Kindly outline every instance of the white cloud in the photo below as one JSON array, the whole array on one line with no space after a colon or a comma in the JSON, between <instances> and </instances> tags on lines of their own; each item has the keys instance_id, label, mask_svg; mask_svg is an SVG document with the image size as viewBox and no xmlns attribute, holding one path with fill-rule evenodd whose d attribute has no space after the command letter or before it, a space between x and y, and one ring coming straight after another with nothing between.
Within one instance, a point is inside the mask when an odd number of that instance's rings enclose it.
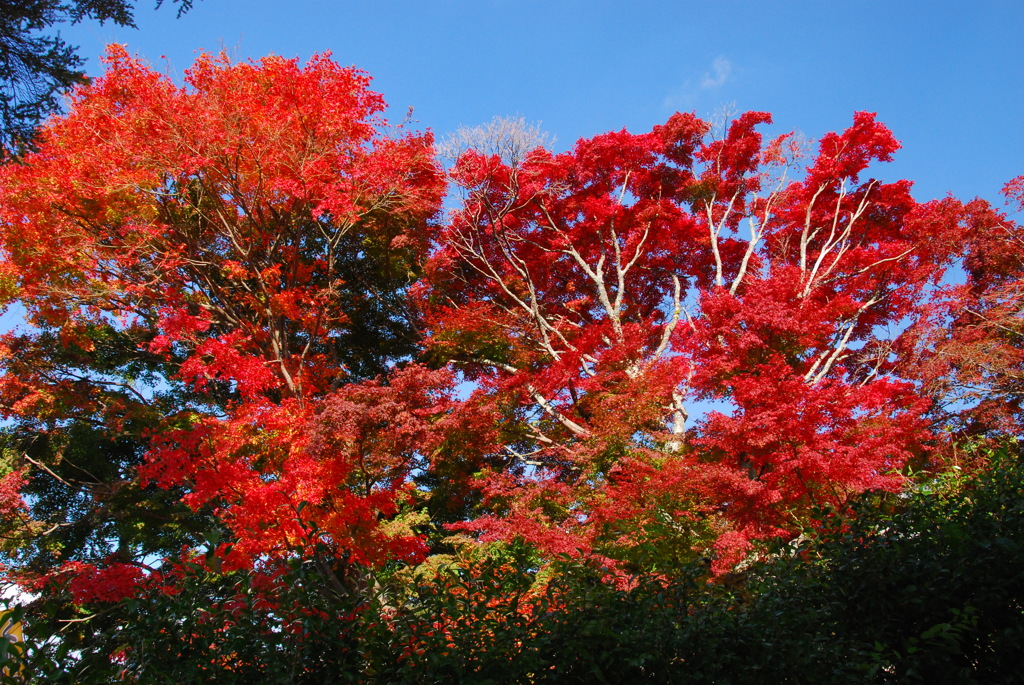
<instances>
[{"instance_id":1,"label":"white cloud","mask_svg":"<svg viewBox=\"0 0 1024 685\"><path fill-rule=\"evenodd\" d=\"M732 70L732 64L725 56L716 57L709 68L698 82L688 79L665 97L663 104L665 108L684 110L696 107L706 92L719 89L729 80Z\"/></svg>"},{"instance_id":2,"label":"white cloud","mask_svg":"<svg viewBox=\"0 0 1024 685\"><path fill-rule=\"evenodd\" d=\"M732 66L729 60L719 55L712 64L713 76L711 72L706 72L700 83L700 87L705 90L717 88L723 85L727 80L732 70Z\"/></svg>"}]
</instances>

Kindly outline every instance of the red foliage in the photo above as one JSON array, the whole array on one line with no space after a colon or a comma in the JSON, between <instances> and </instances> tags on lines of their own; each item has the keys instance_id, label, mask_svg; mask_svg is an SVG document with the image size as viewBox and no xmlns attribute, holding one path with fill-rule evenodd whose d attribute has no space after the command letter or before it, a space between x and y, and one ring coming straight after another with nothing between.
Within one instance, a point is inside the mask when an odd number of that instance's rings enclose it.
<instances>
[{"instance_id":1,"label":"red foliage","mask_svg":"<svg viewBox=\"0 0 1024 685\"><path fill-rule=\"evenodd\" d=\"M756 538L794 534L822 507L837 507L864 490L900 488L902 467L934 437L925 416L932 404L894 371L901 327L925 315L945 269L956 261L966 226L942 218L940 206L917 205L905 181L889 184L860 179L873 162L888 161L900 144L870 113L858 113L845 133L826 135L800 181L793 178L800 152L787 134L765 144L756 128L772 120L764 113L746 113L731 124L721 139L704 140L711 126L681 113L648 134L611 133L584 140L562 155L536 149L516 168L471 151L460 159L452 174L468 198L441 235L441 247L428 264L429 284L419 290L433 352L460 365L481 387L470 401L505 415L500 442L507 463L481 480L489 513L466 525L486 539L525 539L550 553L626 555L658 530L687 529L696 553L716 537L720 571ZM694 427L686 427L687 415L711 400L725 411L706 410Z\"/></svg>"},{"instance_id":2,"label":"red foliage","mask_svg":"<svg viewBox=\"0 0 1024 685\"><path fill-rule=\"evenodd\" d=\"M75 562L62 566L61 573L70 576L69 588L76 602L80 604L116 602L131 596L144 578L142 570L138 566L115 562L102 567Z\"/></svg>"},{"instance_id":3,"label":"red foliage","mask_svg":"<svg viewBox=\"0 0 1024 685\"><path fill-rule=\"evenodd\" d=\"M428 135L384 130L382 97L368 89L369 77L318 55L305 64L276 57L236 64L221 56L201 55L179 86L114 46L108 51L106 75L75 91L68 114L51 121L42 133L39 151L0 170L0 238L5 294L23 302L28 321L44 330L60 330L60 343L85 371L43 360L32 335L7 334L2 388L6 413L19 420L61 423L109 413L115 434L134 412L157 417L138 482L185 490L184 502L194 510L217 515L235 536L226 563L245 566L261 555L291 554L326 544L355 564L376 565L392 559L416 560L426 548L399 515L409 500L408 477L433 413L445 411L446 375L413 368L384 383L353 384L343 360L382 365L389 351L376 339L359 340L362 352L346 348L382 298L397 298L427 251L445 183ZM151 400L132 381L109 380L111 371L90 358L99 334L112 328L138 345L121 353L133 363L163 370L148 392L177 395L175 403ZM113 412L110 386L124 389ZM399 317L390 311L377 319L392 323Z\"/></svg>"},{"instance_id":4,"label":"red foliage","mask_svg":"<svg viewBox=\"0 0 1024 685\"><path fill-rule=\"evenodd\" d=\"M588 556L608 565L668 568L683 558L712 555L712 571L723 574L764 538L790 535L866 490L901 488L905 466L942 440L934 420L958 385L987 388L972 414L987 430L1019 420L1021 272L1020 227L983 203L915 202L908 182L882 183L867 174L900 146L871 113L857 113L848 130L825 135L807 165L792 133L763 141L768 113L746 112L719 133L693 115L677 114L647 133L611 132L581 141L564 154L535 149L514 166L470 149L450 172L467 198L444 226L436 222L445 185L428 134L384 133L383 102L365 74L317 56L304 66L275 56L245 64L203 54L179 86L113 47L105 76L76 91L68 114L47 124L38 152L0 170L0 296L24 303L29 322L50 335L6 334L2 341L0 396L5 417L51 430L87 420L113 434L147 425L136 485L177 489L192 512L216 517L231 538L211 553L220 569L257 568L262 562L303 556L349 568L418 561L430 551L419 527L429 515L488 541L522 539L548 555ZM77 601L114 601L142 577L133 565L66 565ZM0 514L21 511L21 470L0 480ZM944 286L946 270L962 262L969 279L961 289ZM393 340L419 334L427 352L413 364L414 342ZM1008 199L1021 203L1020 178L1006 185ZM128 350L109 351L116 336Z\"/></svg>"},{"instance_id":5,"label":"red foliage","mask_svg":"<svg viewBox=\"0 0 1024 685\"><path fill-rule=\"evenodd\" d=\"M69 116L54 119L44 131L40 152L2 171L3 203L0 219L6 227L4 271L14 277L31 321L70 328L113 313L128 321L158 321L160 333L148 346L165 355L176 344L191 352L181 374L200 389L212 378L238 382L243 393L258 394L281 382L289 395L320 394L344 372L316 350L342 333L348 318L337 264L342 241L350 236L392 252L397 264L423 253L429 240L425 220L435 213L444 187L426 135L380 136L382 98L367 89L369 78L356 70L340 68L326 57L315 57L305 66L272 56L257 63L231 64L226 58L201 55L179 88L114 46L107 58L108 74L76 92Z\"/></svg>"},{"instance_id":6,"label":"red foliage","mask_svg":"<svg viewBox=\"0 0 1024 685\"><path fill-rule=\"evenodd\" d=\"M1003 193L1009 202L1014 203L1018 210L1024 211L1024 174L1013 179L1006 184L1003 189Z\"/></svg>"},{"instance_id":7,"label":"red foliage","mask_svg":"<svg viewBox=\"0 0 1024 685\"><path fill-rule=\"evenodd\" d=\"M25 484L25 480L22 473L17 471L13 471L0 478L0 517L7 519L12 517L18 513L27 509L27 508L20 494L20 490Z\"/></svg>"},{"instance_id":8,"label":"red foliage","mask_svg":"<svg viewBox=\"0 0 1024 685\"><path fill-rule=\"evenodd\" d=\"M919 381L921 392L938 398L943 410L942 418L950 429L972 436L988 436L999 433L1017 435L1024 426L1024 412L1021 404L1024 374L1024 323L1020 317L1024 307L1024 232L1021 225L980 199L965 203L948 198L940 203L932 203L924 219L934 226L960 226L967 237L962 246L966 282L945 287L928 312L904 337L905 372ZM1009 201L1020 203L1021 176L1003 188Z\"/></svg>"}]
</instances>

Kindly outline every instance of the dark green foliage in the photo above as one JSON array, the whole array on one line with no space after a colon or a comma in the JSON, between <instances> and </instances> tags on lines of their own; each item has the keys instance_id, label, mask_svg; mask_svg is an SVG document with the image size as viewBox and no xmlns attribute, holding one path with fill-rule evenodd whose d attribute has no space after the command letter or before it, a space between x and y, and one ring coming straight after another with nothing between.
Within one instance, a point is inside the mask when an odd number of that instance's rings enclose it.
<instances>
[{"instance_id":1,"label":"dark green foliage","mask_svg":"<svg viewBox=\"0 0 1024 685\"><path fill-rule=\"evenodd\" d=\"M41 574L72 560L94 561L112 555L127 559L176 553L184 545L196 544L195 531L204 529L209 523L180 503L181 491L162 490L141 482L135 473L149 444L149 433L165 423L162 416L182 416L185 421L191 396L170 392L176 384L168 379L178 366L178 359L165 360L144 348L153 333L139 326L121 331L99 323L86 329L89 350L61 341L59 332L44 328L29 334L10 334L4 341L10 351L0 364L7 377L42 379L52 403L43 403L29 417L9 421L0 430L0 474L15 469L29 474L21 493L31 508L31 521L7 518L0 546L0 562ZM28 397L28 388L14 395L12 401Z\"/></svg>"},{"instance_id":2,"label":"dark green foliage","mask_svg":"<svg viewBox=\"0 0 1024 685\"><path fill-rule=\"evenodd\" d=\"M402 660L381 660L380 682L567 682L761 683L1017 683L1024 650L1024 467L1019 456L998 453L980 474L968 476L954 470L907 497L871 495L860 502L853 515L831 518L826 529L801 546L783 546L744 574L706 585L702 567L679 568L673 579L647 578L625 591L602 580L603 570L563 563L544 592L530 598L530 572L512 567L479 567L471 578L464 569L439 575L434 584L422 585L397 621L399 645L413 646ZM424 616L436 621L446 616L456 617L447 633L430 630ZM533 612L519 616L513 605L532 600Z\"/></svg>"},{"instance_id":3,"label":"dark green foliage","mask_svg":"<svg viewBox=\"0 0 1024 685\"><path fill-rule=\"evenodd\" d=\"M322 583L323 578L313 565L296 565L255 576L244 573L214 573L200 559L167 565L175 577L175 591L167 594L158 586L118 605L94 608L77 616L30 616L26 643L7 652L10 659L20 650L19 662L31 682L105 683L126 682L181 684L200 683L333 683L358 682L360 658L354 633L359 626L357 603L350 597L333 592ZM268 586L274 587L274 604L263 601ZM283 572L283 583L277 584L277 571ZM57 634L58 640L45 639Z\"/></svg>"},{"instance_id":4,"label":"dark green foliage","mask_svg":"<svg viewBox=\"0 0 1024 685\"><path fill-rule=\"evenodd\" d=\"M62 24L75 24L85 20L111 21L120 26L134 27L133 3L129 0L0 0L0 126L3 130L0 145L0 159L6 153L17 152L31 143L36 125L60 108L60 97L74 85L87 80L81 69L85 62L54 28ZM179 6L179 15L191 7L193 0L174 0ZM160 6L164 0L157 0L156 5Z\"/></svg>"},{"instance_id":5,"label":"dark green foliage","mask_svg":"<svg viewBox=\"0 0 1024 685\"><path fill-rule=\"evenodd\" d=\"M877 682L1020 683L1019 664L1024 663L1024 467L1019 456L997 452L982 473L969 476L953 470L906 499L863 501L854 518L833 521L820 540L794 556L763 567L751 589L757 596L746 613L768 625L774 615L784 631L782 646L790 656L782 660L790 663L800 654L809 654L815 667L838 660L856 663Z\"/></svg>"}]
</instances>

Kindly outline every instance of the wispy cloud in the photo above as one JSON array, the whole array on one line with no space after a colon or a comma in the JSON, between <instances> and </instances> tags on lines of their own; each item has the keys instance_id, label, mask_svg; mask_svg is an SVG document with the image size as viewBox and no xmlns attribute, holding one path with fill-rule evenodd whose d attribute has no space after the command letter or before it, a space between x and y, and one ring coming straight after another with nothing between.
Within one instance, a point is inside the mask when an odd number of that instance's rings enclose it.
<instances>
[{"instance_id":1,"label":"wispy cloud","mask_svg":"<svg viewBox=\"0 0 1024 685\"><path fill-rule=\"evenodd\" d=\"M719 55L714 61L712 65L712 72L706 72L701 81L700 86L703 90L713 89L721 87L728 79L732 69L731 61Z\"/></svg>"},{"instance_id":2,"label":"wispy cloud","mask_svg":"<svg viewBox=\"0 0 1024 685\"><path fill-rule=\"evenodd\" d=\"M688 79L665 97L663 104L666 108L675 109L688 109L696 106L705 94L720 89L729 79L732 72L732 64L725 56L719 56L713 60L709 70L705 72L699 81Z\"/></svg>"}]
</instances>

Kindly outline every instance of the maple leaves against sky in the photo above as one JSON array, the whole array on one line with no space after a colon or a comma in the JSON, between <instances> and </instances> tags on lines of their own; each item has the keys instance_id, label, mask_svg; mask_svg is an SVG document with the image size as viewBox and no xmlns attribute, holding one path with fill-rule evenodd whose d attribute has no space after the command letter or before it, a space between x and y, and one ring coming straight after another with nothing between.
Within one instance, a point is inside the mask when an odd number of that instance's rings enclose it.
<instances>
[{"instance_id":1,"label":"maple leaves against sky","mask_svg":"<svg viewBox=\"0 0 1024 685\"><path fill-rule=\"evenodd\" d=\"M445 226L423 285L429 348L467 371L481 386L470 401L507 408L502 448L509 459L483 480L494 511L467 524L488 539L521 536L559 553L645 543L643 530L652 520L673 521L689 535L697 522L727 547L742 551L749 540L794 531L817 510L840 505L857 492L901 487L900 469L936 439L927 415L932 405L909 378L899 376L899 329L930 315L942 277L960 255L969 225L942 202L920 205L911 198L909 182L883 183L866 175L869 164L888 160L899 145L888 129L862 112L842 134L828 134L803 168L791 136L764 142L757 127L772 121L766 113L744 113L720 137L711 138L708 124L682 113L647 134L611 133L583 141L559 156L537 149L516 169L470 151L456 165L452 179L466 190L466 203ZM695 400L726 404L688 428L687 416ZM652 534L663 540L664 524Z\"/></svg>"},{"instance_id":2,"label":"maple leaves against sky","mask_svg":"<svg viewBox=\"0 0 1024 685\"><path fill-rule=\"evenodd\" d=\"M423 547L399 526L384 531L378 517L389 522L406 485L401 477L386 477L366 490L372 447L322 455L310 441L317 425L331 416L320 403L344 384L382 372L413 348L403 293L417 272L445 186L429 136L384 128L382 98L367 88L369 77L320 57L303 66L277 57L240 65L207 55L198 59L180 87L114 48L106 76L76 93L69 116L55 120L43 131L40 151L24 166L9 166L4 173L5 280L37 331L5 336L4 394L6 411L22 425L13 444L55 483L37 483L39 489L63 488L83 506L82 519L103 519L104 491L115 488L144 500L148 482L172 489L195 513L213 514L234 533L235 557L289 549L319 535L368 564ZM85 425L111 442L130 438L129 453L117 473L105 477L73 458L75 425ZM119 561L136 560L132 544L127 531L105 531ZM169 519L201 536L201 527L164 508L151 524L156 535ZM95 554L102 541L64 541L61 553ZM363 400L349 397L354 406L375 409ZM380 400L367 388L361 397Z\"/></svg>"},{"instance_id":3,"label":"maple leaves against sky","mask_svg":"<svg viewBox=\"0 0 1024 685\"><path fill-rule=\"evenodd\" d=\"M432 137L387 126L366 75L318 56L305 66L278 58L238 64L203 55L178 86L114 47L105 76L76 92L68 114L45 127L38 152L0 172L3 295L23 305L32 328L4 335L0 390L7 419L3 506L14 559L37 575L60 571L82 578L142 578L124 569L182 549L218 549L217 563L244 569L259 559L308 555L350 587L361 570L394 561L416 562L444 547L442 536L461 531L485 540L525 540L544 554L594 555L624 570L662 570L682 559L709 554L718 573L729 569L757 540L790 535L867 489L900 489L903 467L936 459L967 375L1002 378L999 392L1015 395L1006 369L1019 368L1017 225L982 203L915 202L908 181L883 182L872 175L900 146L890 131L866 112L807 151L788 135L765 141L768 113L744 113L718 133L694 115L677 114L648 133L611 132L559 154L536 148L511 165L471 149L445 174L433 155ZM1003 370L971 369L980 345L1006 349ZM439 212L448 183L464 198L450 217ZM963 263L970 283L952 288L943 277ZM97 582L75 581L84 602ZM1017 418L1003 410L1003 430Z\"/></svg>"}]
</instances>

